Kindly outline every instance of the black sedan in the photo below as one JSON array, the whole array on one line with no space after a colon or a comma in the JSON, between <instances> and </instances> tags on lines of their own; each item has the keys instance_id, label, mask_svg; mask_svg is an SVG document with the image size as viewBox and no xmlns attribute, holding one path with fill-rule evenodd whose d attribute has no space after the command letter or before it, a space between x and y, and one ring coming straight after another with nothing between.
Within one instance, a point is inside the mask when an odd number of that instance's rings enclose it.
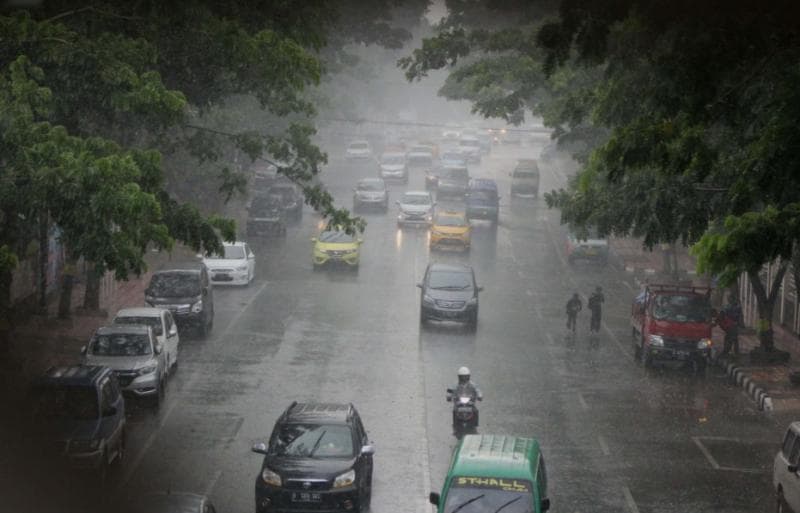
<instances>
[{"instance_id":1,"label":"black sedan","mask_svg":"<svg viewBox=\"0 0 800 513\"><path fill-rule=\"evenodd\" d=\"M421 290L421 304L420 321L423 326L428 320L464 322L472 332L477 328L478 314L478 294L484 289L476 284L473 268L465 265L456 265L437 263L430 263L427 268L422 282L417 285Z\"/></svg>"}]
</instances>

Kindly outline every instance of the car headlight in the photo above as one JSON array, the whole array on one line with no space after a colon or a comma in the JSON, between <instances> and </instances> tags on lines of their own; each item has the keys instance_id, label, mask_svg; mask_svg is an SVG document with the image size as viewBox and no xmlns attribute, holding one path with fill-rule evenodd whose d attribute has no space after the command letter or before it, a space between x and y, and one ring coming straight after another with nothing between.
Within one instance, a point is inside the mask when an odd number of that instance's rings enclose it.
<instances>
[{"instance_id":1,"label":"car headlight","mask_svg":"<svg viewBox=\"0 0 800 513\"><path fill-rule=\"evenodd\" d=\"M279 487L282 485L281 477L276 473L268 468L264 468L261 473L261 477L264 483L274 486Z\"/></svg>"},{"instance_id":2,"label":"car headlight","mask_svg":"<svg viewBox=\"0 0 800 513\"><path fill-rule=\"evenodd\" d=\"M350 486L355 482L355 470L351 470L336 477L333 484L333 488L340 488Z\"/></svg>"},{"instance_id":3,"label":"car headlight","mask_svg":"<svg viewBox=\"0 0 800 513\"><path fill-rule=\"evenodd\" d=\"M432 222L432 214L428 214L426 217L426 220L430 222L431 220Z\"/></svg>"},{"instance_id":4,"label":"car headlight","mask_svg":"<svg viewBox=\"0 0 800 513\"><path fill-rule=\"evenodd\" d=\"M138 376L142 376L154 373L156 372L158 368L158 364L156 363L152 363L138 369L137 372Z\"/></svg>"},{"instance_id":5,"label":"car headlight","mask_svg":"<svg viewBox=\"0 0 800 513\"><path fill-rule=\"evenodd\" d=\"M478 303L478 297L473 297L466 303L469 305L477 305Z\"/></svg>"},{"instance_id":6,"label":"car headlight","mask_svg":"<svg viewBox=\"0 0 800 513\"><path fill-rule=\"evenodd\" d=\"M69 451L75 453L82 453L96 451L99 447L101 443L102 439L91 439L89 440L74 440L70 442L69 447Z\"/></svg>"},{"instance_id":7,"label":"car headlight","mask_svg":"<svg viewBox=\"0 0 800 513\"><path fill-rule=\"evenodd\" d=\"M248 268L247 264L244 264L237 267L236 268L237 271L247 271L248 269Z\"/></svg>"},{"instance_id":8,"label":"car headlight","mask_svg":"<svg viewBox=\"0 0 800 513\"><path fill-rule=\"evenodd\" d=\"M712 340L709 338L705 338L698 341L697 348L702 350L703 349L707 349L711 347L712 345Z\"/></svg>"},{"instance_id":9,"label":"car headlight","mask_svg":"<svg viewBox=\"0 0 800 513\"><path fill-rule=\"evenodd\" d=\"M191 310L194 313L199 313L201 312L203 308L203 304L202 299L200 299L192 305Z\"/></svg>"},{"instance_id":10,"label":"car headlight","mask_svg":"<svg viewBox=\"0 0 800 513\"><path fill-rule=\"evenodd\" d=\"M422 302L425 304L432 304L434 303L434 299L430 296L428 294L424 294L422 298Z\"/></svg>"},{"instance_id":11,"label":"car headlight","mask_svg":"<svg viewBox=\"0 0 800 513\"><path fill-rule=\"evenodd\" d=\"M663 347L664 345L663 337L658 335L650 335L649 338L649 342L651 346L654 346Z\"/></svg>"}]
</instances>

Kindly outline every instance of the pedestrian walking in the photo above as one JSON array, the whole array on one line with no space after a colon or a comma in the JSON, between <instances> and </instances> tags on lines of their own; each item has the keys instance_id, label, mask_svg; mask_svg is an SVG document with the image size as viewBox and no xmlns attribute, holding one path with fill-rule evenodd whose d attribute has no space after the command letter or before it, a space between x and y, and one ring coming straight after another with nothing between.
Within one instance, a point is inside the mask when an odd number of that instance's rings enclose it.
<instances>
[{"instance_id":1,"label":"pedestrian walking","mask_svg":"<svg viewBox=\"0 0 800 513\"><path fill-rule=\"evenodd\" d=\"M602 314L602 305L604 302L604 296L602 291L602 287L598 286L588 299L587 305L591 312L590 327L590 333L597 333L600 331Z\"/></svg>"},{"instance_id":2,"label":"pedestrian walking","mask_svg":"<svg viewBox=\"0 0 800 513\"><path fill-rule=\"evenodd\" d=\"M566 304L567 322L567 329L575 333L576 329L576 325L577 315L582 309L582 302L577 292L571 297Z\"/></svg>"},{"instance_id":3,"label":"pedestrian walking","mask_svg":"<svg viewBox=\"0 0 800 513\"><path fill-rule=\"evenodd\" d=\"M722 310L718 316L717 323L724 332L724 345L723 350L717 357L718 359L724 357L732 350L734 355L738 356L740 352L738 335L739 329L743 322L743 316L741 306L739 305L738 298L734 293L729 296L728 304Z\"/></svg>"}]
</instances>

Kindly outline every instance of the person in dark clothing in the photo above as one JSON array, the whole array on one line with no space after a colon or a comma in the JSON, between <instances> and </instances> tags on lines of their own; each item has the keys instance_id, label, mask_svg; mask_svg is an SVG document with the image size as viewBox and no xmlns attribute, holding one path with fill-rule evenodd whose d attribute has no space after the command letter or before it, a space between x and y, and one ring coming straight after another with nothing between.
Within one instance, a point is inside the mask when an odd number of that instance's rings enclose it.
<instances>
[{"instance_id":1,"label":"person in dark clothing","mask_svg":"<svg viewBox=\"0 0 800 513\"><path fill-rule=\"evenodd\" d=\"M720 313L716 322L724 332L724 344L723 351L718 355L718 359L727 355L732 349L735 355L739 356L739 343L738 336L739 328L743 322L743 316L741 307L738 302L738 298L734 295L730 295L728 304Z\"/></svg>"},{"instance_id":2,"label":"person in dark clothing","mask_svg":"<svg viewBox=\"0 0 800 513\"><path fill-rule=\"evenodd\" d=\"M573 334L576 330L576 323L577 315L582 309L582 302L577 292L571 297L566 304L567 322L567 329L572 330Z\"/></svg>"},{"instance_id":3,"label":"person in dark clothing","mask_svg":"<svg viewBox=\"0 0 800 513\"><path fill-rule=\"evenodd\" d=\"M590 328L590 332L596 333L600 332L602 311L602 305L604 301L604 296L602 292L602 288L598 286L588 299L587 305L591 312Z\"/></svg>"}]
</instances>

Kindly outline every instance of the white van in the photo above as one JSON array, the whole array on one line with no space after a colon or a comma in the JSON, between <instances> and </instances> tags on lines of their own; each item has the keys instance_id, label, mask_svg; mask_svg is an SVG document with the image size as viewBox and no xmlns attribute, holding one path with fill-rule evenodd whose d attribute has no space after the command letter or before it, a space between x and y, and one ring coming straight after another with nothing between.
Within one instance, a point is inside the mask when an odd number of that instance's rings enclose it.
<instances>
[{"instance_id":1,"label":"white van","mask_svg":"<svg viewBox=\"0 0 800 513\"><path fill-rule=\"evenodd\" d=\"M800 474L798 470L798 461L800 457L800 422L792 422L787 430L782 446L775 458L773 472L773 484L776 495L777 505L777 512L800 512Z\"/></svg>"}]
</instances>

